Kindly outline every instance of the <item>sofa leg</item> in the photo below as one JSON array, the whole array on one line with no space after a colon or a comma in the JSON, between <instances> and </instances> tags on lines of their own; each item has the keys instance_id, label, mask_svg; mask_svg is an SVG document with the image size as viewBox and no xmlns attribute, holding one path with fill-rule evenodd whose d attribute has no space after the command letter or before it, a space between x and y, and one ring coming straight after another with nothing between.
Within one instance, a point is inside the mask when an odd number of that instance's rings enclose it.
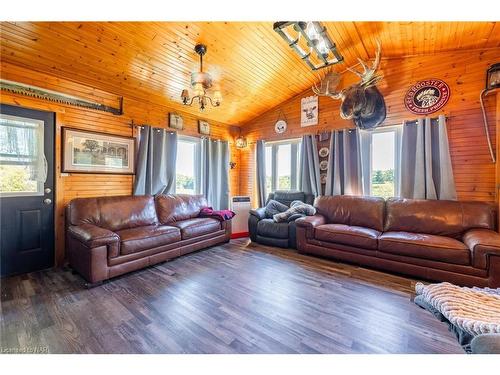
<instances>
[{"instance_id":1,"label":"sofa leg","mask_svg":"<svg viewBox=\"0 0 500 375\"><path fill-rule=\"evenodd\" d=\"M90 289L101 285L103 284L103 281L99 281L94 283L87 282L86 281L84 285L86 289Z\"/></svg>"}]
</instances>

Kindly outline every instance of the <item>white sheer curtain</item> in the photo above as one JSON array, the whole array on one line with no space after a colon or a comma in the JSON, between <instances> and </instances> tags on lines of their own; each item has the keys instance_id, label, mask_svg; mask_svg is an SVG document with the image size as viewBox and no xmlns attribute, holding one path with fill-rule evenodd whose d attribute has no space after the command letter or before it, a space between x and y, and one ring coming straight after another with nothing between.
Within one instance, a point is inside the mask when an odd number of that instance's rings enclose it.
<instances>
[{"instance_id":1,"label":"white sheer curtain","mask_svg":"<svg viewBox=\"0 0 500 375\"><path fill-rule=\"evenodd\" d=\"M10 164L23 165L29 170L29 180L36 181L42 183L46 181L47 175L47 166L43 148L44 132L44 126L43 121L31 120L21 118L2 114L0 118L0 152L1 156L0 160L1 164Z\"/></svg>"}]
</instances>

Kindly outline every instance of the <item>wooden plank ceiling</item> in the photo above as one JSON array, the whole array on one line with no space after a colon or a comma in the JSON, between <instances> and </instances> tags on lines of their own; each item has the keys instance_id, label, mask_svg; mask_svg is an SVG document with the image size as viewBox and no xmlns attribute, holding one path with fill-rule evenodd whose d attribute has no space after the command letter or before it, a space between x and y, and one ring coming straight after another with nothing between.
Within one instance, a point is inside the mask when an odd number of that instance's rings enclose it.
<instances>
[{"instance_id":1,"label":"wooden plank ceiling","mask_svg":"<svg viewBox=\"0 0 500 375\"><path fill-rule=\"evenodd\" d=\"M208 52L204 60L206 68L220 83L224 99L221 108L209 108L202 116L208 119L236 125L247 121L310 87L316 78L313 73L273 30L271 22L161 22L1 22L1 57L3 61L73 80L109 92L168 106L200 116L197 107L184 107L180 102L180 93L189 83L190 73L198 69L198 59L192 48L199 42L208 44ZM458 49L500 48L500 28L498 22L323 22L346 61L337 67L340 71L355 63L358 56L365 59L373 57L376 39L381 39L384 58L436 53Z\"/></svg>"}]
</instances>

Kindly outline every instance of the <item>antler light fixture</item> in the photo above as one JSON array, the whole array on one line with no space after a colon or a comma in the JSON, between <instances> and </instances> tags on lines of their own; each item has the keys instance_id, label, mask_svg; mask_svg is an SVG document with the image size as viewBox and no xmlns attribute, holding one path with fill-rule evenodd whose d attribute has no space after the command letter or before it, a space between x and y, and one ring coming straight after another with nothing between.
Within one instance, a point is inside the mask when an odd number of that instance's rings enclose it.
<instances>
[{"instance_id":1,"label":"antler light fixture","mask_svg":"<svg viewBox=\"0 0 500 375\"><path fill-rule=\"evenodd\" d=\"M191 75L191 87L194 95L191 97L188 89L182 90L181 98L184 105L191 106L196 99L198 103L200 111L204 111L209 102L214 107L220 106L222 99L221 91L217 89L213 93L213 97L208 95L207 92L213 85L212 77L209 73L203 71L203 57L207 51L207 46L203 44L197 44L194 49L196 53L200 56L200 68L198 72L193 72Z\"/></svg>"},{"instance_id":2,"label":"antler light fixture","mask_svg":"<svg viewBox=\"0 0 500 375\"><path fill-rule=\"evenodd\" d=\"M317 70L343 61L343 58L337 50L335 43L329 37L326 31L326 27L322 26L320 22L314 21L309 22L297 21L274 22L273 28L288 44L308 65L313 70Z\"/></svg>"}]
</instances>

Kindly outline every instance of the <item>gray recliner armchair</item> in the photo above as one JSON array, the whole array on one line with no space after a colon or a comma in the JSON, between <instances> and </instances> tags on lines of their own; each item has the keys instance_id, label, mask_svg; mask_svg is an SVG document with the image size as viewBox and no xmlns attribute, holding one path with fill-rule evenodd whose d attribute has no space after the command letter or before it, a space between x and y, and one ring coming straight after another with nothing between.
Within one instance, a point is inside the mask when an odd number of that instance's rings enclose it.
<instances>
[{"instance_id":1,"label":"gray recliner armchair","mask_svg":"<svg viewBox=\"0 0 500 375\"><path fill-rule=\"evenodd\" d=\"M249 232L251 241L267 245L288 248L296 248L296 229L294 221L279 223L274 222L272 217L266 217L265 207L261 207L250 211L248 222ZM278 191L269 194L267 199L266 204L271 200L277 201L289 207L292 202L298 200L312 205L314 201L314 196L297 191Z\"/></svg>"}]
</instances>

